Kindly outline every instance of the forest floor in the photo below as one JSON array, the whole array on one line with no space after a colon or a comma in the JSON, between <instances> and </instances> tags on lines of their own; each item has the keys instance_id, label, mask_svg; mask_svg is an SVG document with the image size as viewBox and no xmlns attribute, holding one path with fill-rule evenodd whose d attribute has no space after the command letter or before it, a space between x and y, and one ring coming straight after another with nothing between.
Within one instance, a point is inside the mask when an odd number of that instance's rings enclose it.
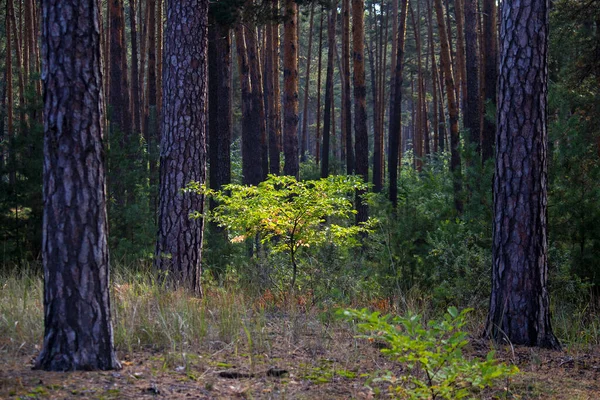
<instances>
[{"instance_id":1,"label":"forest floor","mask_svg":"<svg viewBox=\"0 0 600 400\"><path fill-rule=\"evenodd\" d=\"M31 370L35 348L30 354L0 352L0 399L136 399L145 398L190 399L361 399L388 398L385 386L375 383L366 384L374 370L388 370L401 375L402 367L386 358L374 344L358 338L340 323L324 324L314 317L300 315L293 318L281 316L270 318L261 335L227 344L218 340L208 341L196 353L148 349L144 351L118 352L123 368L118 371L54 373ZM501 382L492 390L477 394L476 399L600 399L600 349L570 349L560 352L520 347L499 348L496 355L501 361L517 365L521 372L507 381ZM467 350L468 356L486 357L489 343L473 339Z\"/></svg>"}]
</instances>

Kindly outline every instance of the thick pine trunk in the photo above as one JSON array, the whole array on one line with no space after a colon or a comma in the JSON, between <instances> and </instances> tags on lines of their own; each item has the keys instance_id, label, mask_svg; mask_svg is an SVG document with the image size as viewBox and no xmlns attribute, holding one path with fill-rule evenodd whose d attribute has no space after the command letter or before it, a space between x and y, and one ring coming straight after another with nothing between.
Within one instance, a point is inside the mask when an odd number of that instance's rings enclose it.
<instances>
[{"instance_id":1,"label":"thick pine trunk","mask_svg":"<svg viewBox=\"0 0 600 400\"><path fill-rule=\"evenodd\" d=\"M167 2L167 25L165 39L163 79L163 93L162 132L160 162L160 196L157 245L156 250L156 266L159 271L168 272L167 278L175 287L183 286L197 294L201 295L201 263L203 232L203 219L190 219L189 214L193 211L204 212L204 196L181 193L181 189L191 181L205 183L206 151L207 66L207 30L208 0L180 0Z\"/></svg>"},{"instance_id":2,"label":"thick pine trunk","mask_svg":"<svg viewBox=\"0 0 600 400\"><path fill-rule=\"evenodd\" d=\"M297 136L298 124L298 38L297 34L298 12L298 4L293 0L285 0L284 44L284 101L283 148L285 161L284 168L284 174L299 178L298 135Z\"/></svg>"},{"instance_id":3,"label":"thick pine trunk","mask_svg":"<svg viewBox=\"0 0 600 400\"><path fill-rule=\"evenodd\" d=\"M44 300L45 328L43 348L35 363L36 368L55 371L109 369L120 368L114 349L109 296L109 255L107 243L107 223L101 95L102 85L100 62L99 6L96 0L49 0L43 2L42 43L44 47L44 85L45 89L44 122L44 208L43 231Z\"/></svg>"},{"instance_id":4,"label":"thick pine trunk","mask_svg":"<svg viewBox=\"0 0 600 400\"><path fill-rule=\"evenodd\" d=\"M552 331L550 320L550 304L547 286L548 267L547 208L547 149L548 145L547 128L548 62L548 2L527 0L520 3L503 2L502 7L502 20L500 34L500 67L499 71L496 162L494 184L493 266L490 308L485 335L500 342L506 340L514 344L560 349L560 344Z\"/></svg>"}]
</instances>

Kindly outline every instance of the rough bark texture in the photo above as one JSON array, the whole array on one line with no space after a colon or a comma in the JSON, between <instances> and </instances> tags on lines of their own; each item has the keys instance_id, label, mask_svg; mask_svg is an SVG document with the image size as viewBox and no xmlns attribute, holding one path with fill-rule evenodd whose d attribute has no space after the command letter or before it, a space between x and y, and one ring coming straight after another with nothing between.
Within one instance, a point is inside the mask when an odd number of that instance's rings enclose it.
<instances>
[{"instance_id":1,"label":"rough bark texture","mask_svg":"<svg viewBox=\"0 0 600 400\"><path fill-rule=\"evenodd\" d=\"M467 95L466 100L466 112L464 115L464 126L469 132L469 140L476 148L477 152L480 152L480 124L481 118L479 105L480 101L479 80L479 53L477 43L478 20L476 4L476 0L464 0L465 21L466 65L466 91Z\"/></svg>"},{"instance_id":2,"label":"rough bark texture","mask_svg":"<svg viewBox=\"0 0 600 400\"><path fill-rule=\"evenodd\" d=\"M232 129L231 84L231 38L230 29L217 23L213 19L209 27L209 46L208 50L209 70L209 145L210 177L209 181L211 189L220 190L222 186L231 182L231 167L230 152Z\"/></svg>"},{"instance_id":3,"label":"rough bark texture","mask_svg":"<svg viewBox=\"0 0 600 400\"><path fill-rule=\"evenodd\" d=\"M297 132L298 124L298 43L297 28L298 6L294 0L285 0L284 44L284 114L283 137L283 148L285 161L284 168L284 174L299 178L298 138Z\"/></svg>"},{"instance_id":4,"label":"rough bark texture","mask_svg":"<svg viewBox=\"0 0 600 400\"><path fill-rule=\"evenodd\" d=\"M484 103L486 107L495 107L496 103L497 83L497 10L495 0L483 0L483 50L485 62L485 80L484 85L485 89L485 101ZM484 117L482 137L482 163L494 157L495 125L495 121L491 118Z\"/></svg>"},{"instance_id":5,"label":"rough bark texture","mask_svg":"<svg viewBox=\"0 0 600 400\"><path fill-rule=\"evenodd\" d=\"M352 0L353 26L352 25L353 47L353 74L355 121L354 120L355 140L355 170L357 175L361 176L364 182L368 182L368 159L369 153L367 124L366 101L365 67L364 54L364 0ZM357 199L357 222L362 222L367 220L368 216L368 211L367 206Z\"/></svg>"},{"instance_id":6,"label":"rough bark texture","mask_svg":"<svg viewBox=\"0 0 600 400\"><path fill-rule=\"evenodd\" d=\"M397 189L398 167L400 155L399 150L401 138L402 95L404 46L405 40L408 0L402 0L397 41L397 55L393 80L395 88L391 91L394 95L393 108L390 113L389 144L388 170L389 178L389 196L394 208L397 208Z\"/></svg>"},{"instance_id":7,"label":"rough bark texture","mask_svg":"<svg viewBox=\"0 0 600 400\"><path fill-rule=\"evenodd\" d=\"M114 349L109 296L109 254L107 244L107 224L102 115L102 83L100 67L99 5L96 0L49 0L42 3L42 41L44 60L44 208L43 231L44 301L45 327L43 349L36 361L35 368L55 371L109 369L120 368Z\"/></svg>"},{"instance_id":8,"label":"rough bark texture","mask_svg":"<svg viewBox=\"0 0 600 400\"><path fill-rule=\"evenodd\" d=\"M168 274L167 278L175 287L183 286L201 295L200 279L203 232L203 219L190 219L189 214L193 211L204 212L204 196L184 194L180 191L189 181L205 182L206 148L207 66L207 30L208 0L170 0L167 5L167 24L164 49L162 131L160 162L160 196L156 258L156 268Z\"/></svg>"},{"instance_id":9,"label":"rough bark texture","mask_svg":"<svg viewBox=\"0 0 600 400\"><path fill-rule=\"evenodd\" d=\"M485 335L500 342L506 339L515 344L559 349L560 345L551 329L549 295L547 289L548 260L547 219L547 153L548 5L547 1L526 0L521 2L504 2L502 6L502 19L500 35L500 67L499 71L496 162L494 188L493 263L490 309Z\"/></svg>"},{"instance_id":10,"label":"rough bark texture","mask_svg":"<svg viewBox=\"0 0 600 400\"><path fill-rule=\"evenodd\" d=\"M243 183L246 185L258 185L263 179L260 139L259 114L254 100L253 89L254 86L251 80L247 49L245 35L246 31L240 23L235 29L235 35L237 55L241 92L242 126L242 167Z\"/></svg>"},{"instance_id":11,"label":"rough bark texture","mask_svg":"<svg viewBox=\"0 0 600 400\"><path fill-rule=\"evenodd\" d=\"M446 89L450 127L450 147L451 153L450 170L453 175L453 184L455 208L459 214L463 212L463 203L461 198L462 184L460 152L460 141L458 125L458 107L455 94L455 87L451 61L450 46L446 32L446 28L441 0L434 0L436 14L438 25L438 30L441 46L441 61Z\"/></svg>"},{"instance_id":12,"label":"rough bark texture","mask_svg":"<svg viewBox=\"0 0 600 400\"><path fill-rule=\"evenodd\" d=\"M328 56L325 87L324 112L323 135L321 170L321 177L324 178L328 176L329 172L330 133L332 114L333 82L333 73L335 46L335 30L337 11L333 3L328 22Z\"/></svg>"}]
</instances>

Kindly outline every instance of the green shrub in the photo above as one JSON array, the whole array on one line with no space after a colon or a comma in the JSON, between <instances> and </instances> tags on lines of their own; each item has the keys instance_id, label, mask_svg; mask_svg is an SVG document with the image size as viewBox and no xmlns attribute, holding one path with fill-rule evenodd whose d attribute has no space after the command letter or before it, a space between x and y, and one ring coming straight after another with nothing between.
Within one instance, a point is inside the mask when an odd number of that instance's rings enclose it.
<instances>
[{"instance_id":1,"label":"green shrub","mask_svg":"<svg viewBox=\"0 0 600 400\"><path fill-rule=\"evenodd\" d=\"M467 358L462 351L468 343L467 333L462 330L466 322L464 317L471 309L466 309L459 313L455 307L450 307L442 320L430 321L425 328L418 314L409 314L405 317L382 316L377 312L372 313L366 310L342 310L338 313L345 319L358 322L358 329L366 334L359 336L371 340L383 341L387 346L380 351L394 360L403 363L409 373L399 377L388 371L375 380L390 383L389 391L391 395L399 398L420 399L458 399L471 397L485 388L491 387L496 380L509 377L519 372L516 366L508 366L497 362L494 358L494 352L490 350L485 360Z\"/></svg>"}]
</instances>

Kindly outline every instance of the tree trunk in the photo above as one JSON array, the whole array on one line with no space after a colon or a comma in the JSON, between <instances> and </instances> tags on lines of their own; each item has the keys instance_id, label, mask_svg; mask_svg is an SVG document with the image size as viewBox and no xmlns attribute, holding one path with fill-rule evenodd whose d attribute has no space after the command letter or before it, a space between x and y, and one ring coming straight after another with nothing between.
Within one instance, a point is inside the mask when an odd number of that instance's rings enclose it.
<instances>
[{"instance_id":1,"label":"tree trunk","mask_svg":"<svg viewBox=\"0 0 600 400\"><path fill-rule=\"evenodd\" d=\"M497 19L496 4L494 0L483 0L483 51L485 62L485 80L484 85L485 89L485 106L494 109L496 104L497 74ZM484 120L482 136L482 163L494 157L494 146L496 125L494 120L485 116ZM482 111L485 115L485 109Z\"/></svg>"},{"instance_id":2,"label":"tree trunk","mask_svg":"<svg viewBox=\"0 0 600 400\"><path fill-rule=\"evenodd\" d=\"M162 74L163 65L163 0L156 0L156 58L160 61L156 63L156 82L157 90L156 95L157 97L156 102L157 118L160 118L162 107L162 85L163 73Z\"/></svg>"},{"instance_id":3,"label":"tree trunk","mask_svg":"<svg viewBox=\"0 0 600 400\"><path fill-rule=\"evenodd\" d=\"M157 107L157 83L156 66L157 68L156 53L157 46L156 37L156 0L148 0L147 7L147 46L148 50L147 69L147 92L146 90L147 113L145 125L146 130L145 135L145 139L148 150L150 194L150 207L155 215L158 211L158 197L157 190L159 182L158 181L158 163L161 139L160 134ZM159 61L164 62L161 58Z\"/></svg>"},{"instance_id":4,"label":"tree trunk","mask_svg":"<svg viewBox=\"0 0 600 400\"><path fill-rule=\"evenodd\" d=\"M368 164L369 148L367 126L366 101L365 69L364 60L364 0L352 0L353 28L352 26L353 46L353 75L355 118L354 124L355 134L355 166L356 174L360 176L364 182L368 182ZM357 193L357 214L356 218L357 222L363 222L367 220L368 216L368 208L359 198L362 193Z\"/></svg>"},{"instance_id":5,"label":"tree trunk","mask_svg":"<svg viewBox=\"0 0 600 400\"><path fill-rule=\"evenodd\" d=\"M141 109L140 94L140 90L138 53L137 30L136 7L136 0L129 0L131 39L132 48L131 49L132 54L131 59L131 79L133 111L133 120L134 130L137 132L141 132L141 118L140 113Z\"/></svg>"},{"instance_id":6,"label":"tree trunk","mask_svg":"<svg viewBox=\"0 0 600 400\"><path fill-rule=\"evenodd\" d=\"M269 150L269 173L279 176L280 170L280 141L278 131L279 96L278 91L276 96L275 88L279 86L278 61L278 50L276 47L278 42L277 31L277 24L273 22L266 27L265 71L265 93L267 109L267 123ZM272 11L274 17L277 11L276 8L277 0L275 0Z\"/></svg>"},{"instance_id":7,"label":"tree trunk","mask_svg":"<svg viewBox=\"0 0 600 400\"><path fill-rule=\"evenodd\" d=\"M229 28L220 24L213 17L209 26L208 56L209 64L209 127L210 189L221 190L223 185L231 183L231 167L230 152L232 129L231 84L231 36ZM216 205L211 201L211 208Z\"/></svg>"},{"instance_id":8,"label":"tree trunk","mask_svg":"<svg viewBox=\"0 0 600 400\"><path fill-rule=\"evenodd\" d=\"M456 52L454 77L457 88L457 98L460 97L461 101L460 105L463 112L463 116L467 114L467 104L466 100L467 96L466 83L465 43L464 34L464 0L454 0L456 25ZM453 37L449 36L448 39L450 44ZM447 6L446 11L449 15L449 9ZM448 28L450 31L450 26Z\"/></svg>"},{"instance_id":9,"label":"tree trunk","mask_svg":"<svg viewBox=\"0 0 600 400\"><path fill-rule=\"evenodd\" d=\"M408 4L408 0L402 0L397 40L397 54L393 79L394 85L393 93L394 95L393 108L390 113L389 142L388 172L389 176L389 196L394 208L397 208L397 190L398 168L401 156L399 150L401 139L402 98L404 49Z\"/></svg>"},{"instance_id":10,"label":"tree trunk","mask_svg":"<svg viewBox=\"0 0 600 400\"><path fill-rule=\"evenodd\" d=\"M444 72L450 124L450 147L451 153L450 170L453 176L454 203L456 211L461 214L463 210L463 203L461 198L462 186L460 151L460 142L458 124L458 107L455 95L455 87L451 61L449 43L446 31L443 8L441 0L434 0L438 25L438 30L441 46L441 61Z\"/></svg>"},{"instance_id":11,"label":"tree trunk","mask_svg":"<svg viewBox=\"0 0 600 400\"><path fill-rule=\"evenodd\" d=\"M124 17L123 2L119 0L109 0L110 38L110 90L109 88L110 97L109 101L111 126L113 131L116 129L126 137L131 133L131 119L129 109L129 99L127 83L127 62L125 56L126 52L125 45Z\"/></svg>"},{"instance_id":12,"label":"tree trunk","mask_svg":"<svg viewBox=\"0 0 600 400\"><path fill-rule=\"evenodd\" d=\"M244 37L246 41L248 60L248 64L250 72L251 91L254 114L253 118L255 118L259 136L260 153L261 171L261 177L259 182L265 180L268 174L269 165L268 154L268 145L266 129L266 119L263 88L263 77L259 61L257 38L258 36L256 26L252 23L246 23L244 29Z\"/></svg>"},{"instance_id":13,"label":"tree trunk","mask_svg":"<svg viewBox=\"0 0 600 400\"><path fill-rule=\"evenodd\" d=\"M382 134L379 115L380 115L381 100L379 92L381 88L379 82L379 47L381 28L378 36L377 17L373 3L370 13L372 17L372 25L374 32L372 31L370 37L370 45L368 49L371 78L372 93L373 119L374 156L373 159L373 191L379 193L382 189L382 168L381 161L380 146L382 139Z\"/></svg>"},{"instance_id":14,"label":"tree trunk","mask_svg":"<svg viewBox=\"0 0 600 400\"><path fill-rule=\"evenodd\" d=\"M417 62L417 96L416 119L413 142L413 145L416 169L420 172L422 170L424 154L424 140L425 133L423 120L425 120L425 127L426 125L426 117L423 112L424 95L423 78L423 71L421 59L422 57L421 46L420 23L420 14L416 16L411 6L410 10L415 39Z\"/></svg>"},{"instance_id":15,"label":"tree trunk","mask_svg":"<svg viewBox=\"0 0 600 400\"><path fill-rule=\"evenodd\" d=\"M332 117L333 99L333 79L334 57L336 43L335 42L335 32L337 13L336 3L335 0L331 7L331 13L328 20L328 56L325 88L323 138L321 169L321 177L326 178L329 174L330 130Z\"/></svg>"},{"instance_id":16,"label":"tree trunk","mask_svg":"<svg viewBox=\"0 0 600 400\"><path fill-rule=\"evenodd\" d=\"M466 54L466 80L467 94L466 101L467 105L464 117L464 126L469 132L469 141L476 149L477 153L481 152L480 143L480 124L481 118L479 105L480 101L479 80L479 55L477 43L478 19L476 5L476 0L465 0L465 32Z\"/></svg>"},{"instance_id":17,"label":"tree trunk","mask_svg":"<svg viewBox=\"0 0 600 400\"><path fill-rule=\"evenodd\" d=\"M17 20L12 0L7 2L8 9L6 18L10 19L10 25L12 29L13 44L15 52L18 75L19 120L20 127L25 127L25 98L24 94L25 90L23 60L23 52L22 41L19 35L19 31L17 28ZM14 71L14 64L13 69Z\"/></svg>"},{"instance_id":18,"label":"tree trunk","mask_svg":"<svg viewBox=\"0 0 600 400\"><path fill-rule=\"evenodd\" d=\"M297 24L298 4L293 0L285 0L284 44L284 124L283 129L284 135L283 142L283 147L285 160L284 169L284 174L299 178L298 139L297 131L298 125L298 50Z\"/></svg>"},{"instance_id":19,"label":"tree trunk","mask_svg":"<svg viewBox=\"0 0 600 400\"><path fill-rule=\"evenodd\" d=\"M433 124L433 146L434 144L433 152L436 153L443 151L443 132L440 134L440 122L439 113L444 111L438 109L438 73L437 62L435 56L435 49L433 31L433 25L431 7L428 0L426 2L427 7L429 48L432 68L432 77L431 81L432 85L432 98L433 114L432 118Z\"/></svg>"},{"instance_id":20,"label":"tree trunk","mask_svg":"<svg viewBox=\"0 0 600 400\"><path fill-rule=\"evenodd\" d=\"M189 214L193 211L204 212L204 196L181 193L181 189L191 181L205 183L206 153L207 62L207 30L208 0L180 0L168 2L164 57L163 99L161 152L160 163L160 197L157 246L155 259L157 269L168 274L167 278L175 287L182 286L201 296L201 264L203 233L203 219L190 219Z\"/></svg>"},{"instance_id":21,"label":"tree trunk","mask_svg":"<svg viewBox=\"0 0 600 400\"><path fill-rule=\"evenodd\" d=\"M258 111L256 108L255 98L253 91L255 85L251 79L246 40L246 31L242 24L238 24L235 29L236 44L242 100L241 104L242 112L242 167L243 183L246 185L258 185L263 179L260 134L260 124Z\"/></svg>"},{"instance_id":22,"label":"tree trunk","mask_svg":"<svg viewBox=\"0 0 600 400\"><path fill-rule=\"evenodd\" d=\"M342 0L342 72L343 76L342 83L342 105L341 109L342 113L342 139L345 144L346 168L346 172L349 176L354 173L354 151L352 135L351 91L350 82L350 0Z\"/></svg>"},{"instance_id":23,"label":"tree trunk","mask_svg":"<svg viewBox=\"0 0 600 400\"><path fill-rule=\"evenodd\" d=\"M301 149L301 161L306 161L306 154L308 150L308 106L310 82L310 66L312 61L311 57L313 36L314 7L314 2L311 6L309 28L309 39L306 63L305 78L304 103L302 132Z\"/></svg>"},{"instance_id":24,"label":"tree trunk","mask_svg":"<svg viewBox=\"0 0 600 400\"><path fill-rule=\"evenodd\" d=\"M321 133L320 127L321 119L321 85L322 63L322 50L323 28L323 24L324 8L322 8L320 14L319 41L318 61L317 84L317 106L316 129L316 141L315 149L316 161L318 167L320 163L320 157L321 147L320 149Z\"/></svg>"},{"instance_id":25,"label":"tree trunk","mask_svg":"<svg viewBox=\"0 0 600 400\"><path fill-rule=\"evenodd\" d=\"M107 223L101 95L102 85L100 61L99 6L97 0L49 0L43 2L42 40L44 60L44 193L43 244L42 256L44 271L44 320L45 328L43 348L35 363L35 368L56 371L111 369L120 368L114 349L109 293L109 253L107 243Z\"/></svg>"},{"instance_id":26,"label":"tree trunk","mask_svg":"<svg viewBox=\"0 0 600 400\"><path fill-rule=\"evenodd\" d=\"M273 72L273 94L274 116L275 120L274 131L275 135L276 151L270 151L269 153L271 158L270 163L270 167L278 176L280 172L280 155L283 147L282 140L281 100L280 79L279 68L280 70L280 44L279 35L280 27L276 22L272 27L272 50ZM279 15L279 0L272 0L274 13L275 15Z\"/></svg>"},{"instance_id":27,"label":"tree trunk","mask_svg":"<svg viewBox=\"0 0 600 400\"><path fill-rule=\"evenodd\" d=\"M550 320L550 304L547 286L548 265L547 214L547 150L548 34L548 2L527 0L521 3L502 3L502 19L500 35L500 67L499 71L496 162L494 184L494 206L492 291L485 335L499 342L506 340L514 344L560 349L560 344L552 331Z\"/></svg>"}]
</instances>

